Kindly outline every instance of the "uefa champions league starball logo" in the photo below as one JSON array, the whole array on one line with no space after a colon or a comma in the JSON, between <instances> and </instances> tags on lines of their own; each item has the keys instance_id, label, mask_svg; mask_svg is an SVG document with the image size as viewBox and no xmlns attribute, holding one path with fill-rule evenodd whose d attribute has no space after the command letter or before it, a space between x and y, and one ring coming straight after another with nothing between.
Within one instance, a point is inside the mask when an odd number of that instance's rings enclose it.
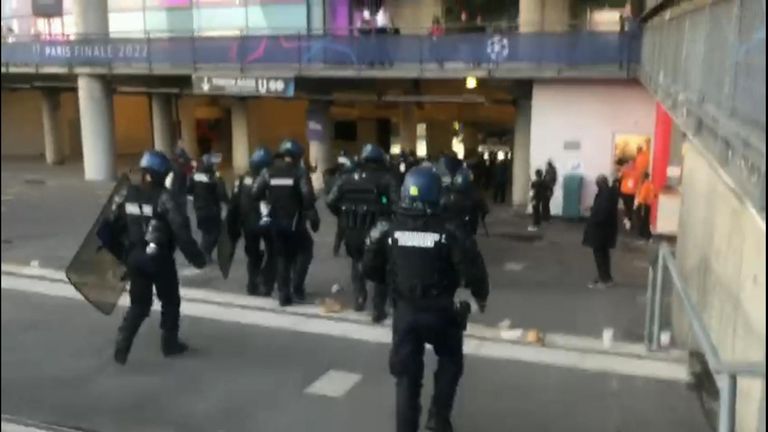
<instances>
[{"instance_id":1,"label":"uefa champions league starball logo","mask_svg":"<svg viewBox=\"0 0 768 432\"><path fill-rule=\"evenodd\" d=\"M490 57L494 62L498 62L504 60L509 53L509 43L507 38L500 35L495 35L487 41L487 52Z\"/></svg>"}]
</instances>

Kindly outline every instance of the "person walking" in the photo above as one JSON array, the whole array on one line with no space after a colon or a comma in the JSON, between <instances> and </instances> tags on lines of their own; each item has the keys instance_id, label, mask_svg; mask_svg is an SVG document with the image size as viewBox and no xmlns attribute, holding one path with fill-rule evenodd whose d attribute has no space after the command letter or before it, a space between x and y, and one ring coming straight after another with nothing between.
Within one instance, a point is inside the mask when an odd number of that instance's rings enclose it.
<instances>
[{"instance_id":1,"label":"person walking","mask_svg":"<svg viewBox=\"0 0 768 432\"><path fill-rule=\"evenodd\" d=\"M618 228L618 194L614 187L611 187L605 175L599 175L596 180L598 190L596 194L588 221L585 227L582 244L592 249L597 269L598 277L589 284L589 288L604 289L613 282L610 260L610 250L614 248L616 244Z\"/></svg>"},{"instance_id":2,"label":"person walking","mask_svg":"<svg viewBox=\"0 0 768 432\"><path fill-rule=\"evenodd\" d=\"M647 241L651 241L652 235L650 228L650 215L653 202L656 198L656 191L654 186L650 179L650 175L646 172L643 176L643 180L641 185L639 188L635 201L635 208L638 234L641 238Z\"/></svg>"},{"instance_id":3,"label":"person walking","mask_svg":"<svg viewBox=\"0 0 768 432\"><path fill-rule=\"evenodd\" d=\"M549 190L549 185L544 178L544 174L540 168L535 171L535 178L531 184L532 211L533 221L532 225L528 229L528 231L538 231L542 221L544 203L548 200Z\"/></svg>"},{"instance_id":4,"label":"person walking","mask_svg":"<svg viewBox=\"0 0 768 432\"><path fill-rule=\"evenodd\" d=\"M551 217L550 203L554 193L554 189L557 183L558 177L557 170L550 158L547 162L543 179L547 187L547 193L542 203L542 221L550 221Z\"/></svg>"}]
</instances>

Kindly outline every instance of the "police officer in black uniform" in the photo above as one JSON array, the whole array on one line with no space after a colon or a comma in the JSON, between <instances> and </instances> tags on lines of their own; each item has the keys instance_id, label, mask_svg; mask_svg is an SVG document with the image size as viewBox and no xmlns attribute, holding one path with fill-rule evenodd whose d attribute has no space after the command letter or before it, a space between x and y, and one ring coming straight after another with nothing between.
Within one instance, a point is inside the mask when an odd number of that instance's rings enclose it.
<instances>
[{"instance_id":1,"label":"police officer in black uniform","mask_svg":"<svg viewBox=\"0 0 768 432\"><path fill-rule=\"evenodd\" d=\"M121 261L125 262L130 280L130 306L119 329L114 354L115 362L125 364L134 338L145 318L149 315L153 297L153 284L162 306L160 325L162 332L162 351L165 356L177 355L185 352L189 347L178 339L180 307L179 284L174 254L177 245L188 261L197 268L203 268L206 264L205 256L192 236L188 217L178 206L178 202L163 184L171 169L171 163L165 155L156 151L147 151L140 161L143 182L139 185L131 185L124 196L116 198L116 209L114 218L110 225L116 238L121 238L124 245Z\"/></svg>"},{"instance_id":2,"label":"police officer in black uniform","mask_svg":"<svg viewBox=\"0 0 768 432\"><path fill-rule=\"evenodd\" d=\"M424 343L432 345L438 358L438 366L435 375L435 386L427 423L428 429L444 432L452 430L450 417L458 383L463 371L463 332L468 314L466 301L458 308L453 299L456 290L461 286L468 287L483 312L489 292L487 272L474 239L450 227L439 214L441 190L441 179L433 169L428 167L416 167L407 173L401 189L400 204L391 223L381 221L372 229L368 239L363 262L363 273L369 279L378 283L387 283L392 290L394 308L393 343L390 354L390 371L396 379L397 409L397 432L414 432L418 430L420 413L420 393L424 369Z\"/></svg>"},{"instance_id":3,"label":"police officer in black uniform","mask_svg":"<svg viewBox=\"0 0 768 432\"><path fill-rule=\"evenodd\" d=\"M355 170L356 164L354 159L349 157L342 151L342 155L338 159L338 169L333 178L331 178L328 185L326 185L326 195L330 193L336 183L347 174L352 172ZM341 245L344 239L344 234L343 219L337 218L337 229L334 237L333 252L333 256L338 256Z\"/></svg>"},{"instance_id":4,"label":"police officer in black uniform","mask_svg":"<svg viewBox=\"0 0 768 432\"><path fill-rule=\"evenodd\" d=\"M471 171L465 167L460 167L453 177L449 185L444 191L441 204L444 217L467 235L472 236L476 236L479 223L484 220L489 212L489 208L480 191L476 189L472 182L472 178Z\"/></svg>"},{"instance_id":5,"label":"police officer in black uniform","mask_svg":"<svg viewBox=\"0 0 768 432\"><path fill-rule=\"evenodd\" d=\"M196 214L197 226L202 234L201 246L209 260L212 260L212 253L217 243L221 230L221 223L222 203L227 202L227 195L225 183L216 169L212 153L207 153L201 158L201 163L192 177L189 187L189 192L193 198L193 206Z\"/></svg>"},{"instance_id":6,"label":"police officer in black uniform","mask_svg":"<svg viewBox=\"0 0 768 432\"><path fill-rule=\"evenodd\" d=\"M287 306L293 303L294 298L300 302L305 300L305 289L304 284L308 270L312 260L313 240L306 226L308 222L313 232L319 231L320 221L315 205L315 194L307 172L302 165L303 149L295 140L285 140L280 146L273 165L263 171L256 181L252 190L252 201L268 201L277 265L277 285L280 306Z\"/></svg>"},{"instance_id":7,"label":"police officer in black uniform","mask_svg":"<svg viewBox=\"0 0 768 432\"><path fill-rule=\"evenodd\" d=\"M189 173L191 169L191 160L186 151L181 147L177 147L175 151L171 162L172 166L172 173L166 179L166 187L171 190L172 194L178 199L180 208L185 212L187 211L187 193L189 186Z\"/></svg>"},{"instance_id":8,"label":"police officer in black uniform","mask_svg":"<svg viewBox=\"0 0 768 432\"><path fill-rule=\"evenodd\" d=\"M388 220L398 199L398 182L386 164L386 155L381 148L373 144L365 144L360 155L360 163L354 171L343 176L335 185L327 197L328 208L338 219L344 235L344 241L347 254L352 260L351 278L354 289L356 311L365 310L368 295L365 279L362 274L361 268L366 236L378 220ZM373 322L382 322L386 317L386 309L387 289L383 284L376 284L374 288L373 309Z\"/></svg>"},{"instance_id":9,"label":"police officer in black uniform","mask_svg":"<svg viewBox=\"0 0 768 432\"><path fill-rule=\"evenodd\" d=\"M268 210L266 201L253 202L251 192L252 188L259 175L272 164L272 153L266 148L257 148L253 153L249 162L250 172L238 178L235 184L226 219L228 230L233 239L239 237L241 232L244 238L248 277L247 288L247 293L251 295L270 296L274 288L276 264Z\"/></svg>"}]
</instances>

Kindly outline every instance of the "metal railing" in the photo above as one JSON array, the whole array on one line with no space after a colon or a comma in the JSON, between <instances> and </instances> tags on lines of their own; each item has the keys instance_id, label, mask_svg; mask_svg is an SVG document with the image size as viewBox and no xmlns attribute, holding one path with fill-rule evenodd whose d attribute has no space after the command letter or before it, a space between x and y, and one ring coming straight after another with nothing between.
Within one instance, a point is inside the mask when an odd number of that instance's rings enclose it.
<instances>
[{"instance_id":1,"label":"metal railing","mask_svg":"<svg viewBox=\"0 0 768 432\"><path fill-rule=\"evenodd\" d=\"M463 67L492 70L518 66L572 68L600 66L629 73L629 66L638 64L640 51L640 31L613 33L582 31L552 33L520 33L516 32L449 34L443 36L382 34L339 35L298 33L281 35L249 35L214 37L204 36L129 37L125 38L100 35L78 35L76 39L53 40L16 36L3 42L1 57L3 66L61 67L98 66L110 68L141 68L151 71L179 68L195 70L207 67L230 67L242 70L273 65L297 69L331 67L349 69L404 67L427 69L448 68L457 63Z\"/></svg>"},{"instance_id":2,"label":"metal railing","mask_svg":"<svg viewBox=\"0 0 768 432\"><path fill-rule=\"evenodd\" d=\"M735 426L737 381L738 377L761 378L765 379L765 359L761 362L727 362L723 361L692 296L683 281L671 248L667 243L661 243L655 261L649 268L647 291L645 342L648 349L655 351L662 349L661 337L662 329L662 318L665 313L664 300L667 295L677 295L682 303L686 321L690 326L696 344L703 354L709 369L716 379L719 392L719 405L717 423L717 432L734 432ZM668 274L673 288L671 293L664 293L664 274Z\"/></svg>"}]
</instances>

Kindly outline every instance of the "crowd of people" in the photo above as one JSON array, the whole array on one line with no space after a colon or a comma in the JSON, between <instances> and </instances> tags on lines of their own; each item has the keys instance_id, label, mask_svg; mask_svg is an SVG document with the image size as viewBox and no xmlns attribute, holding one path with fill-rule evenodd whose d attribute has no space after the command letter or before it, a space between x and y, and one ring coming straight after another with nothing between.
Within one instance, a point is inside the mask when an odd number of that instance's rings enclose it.
<instances>
[{"instance_id":1,"label":"crowd of people","mask_svg":"<svg viewBox=\"0 0 768 432\"><path fill-rule=\"evenodd\" d=\"M396 378L397 431L418 431L425 344L432 345L438 357L434 393L427 417L428 430L451 431L451 410L463 368L463 335L472 306L466 301L456 302L453 297L460 286L470 290L479 311L484 312L489 294L488 273L475 239L479 223L483 223L489 209L473 184L471 171L453 154L444 154L436 160L417 160L405 152L391 159L380 147L367 143L357 159L341 154L336 171L331 175L326 204L336 218L338 246L343 245L350 260L355 310L366 310L369 283L373 286L372 319L376 324L386 319L391 302L393 341L390 356L390 372ZM246 293L270 297L276 287L279 306L286 307L306 299L305 280L312 261L314 244L311 233L320 229L315 193L303 161L304 151L299 142L285 139L275 154L260 147L250 157L249 171L236 179L231 196L227 196L224 183L216 168L219 158L210 152L194 163L182 149L175 152L172 160L159 151L147 151L140 160L141 181L110 197L112 211L99 222L99 240L104 249L125 265L129 283L130 305L118 330L113 359L119 364L126 364L136 333L150 312L154 288L161 303L162 352L167 358L185 353L189 346L179 339L180 294L174 253L177 247L191 264L200 269L213 262L212 249L244 238L247 270ZM202 237L200 244L193 238L185 204L188 193L193 197L193 206ZM226 278L232 256L218 252L219 266Z\"/></svg>"}]
</instances>

